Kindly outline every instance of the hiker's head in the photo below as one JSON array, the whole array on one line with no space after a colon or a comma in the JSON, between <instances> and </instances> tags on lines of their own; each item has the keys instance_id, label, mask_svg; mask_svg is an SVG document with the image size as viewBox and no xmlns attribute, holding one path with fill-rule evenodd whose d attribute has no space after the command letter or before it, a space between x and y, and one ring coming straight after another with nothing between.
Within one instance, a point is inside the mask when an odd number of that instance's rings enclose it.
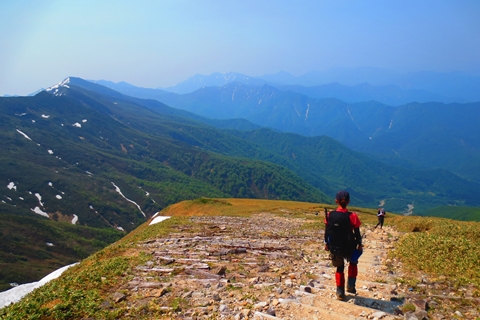
<instances>
[{"instance_id":1,"label":"hiker's head","mask_svg":"<svg viewBox=\"0 0 480 320\"><path fill-rule=\"evenodd\" d=\"M342 191L337 192L335 202L344 208L348 205L350 200L350 196L348 192L344 190L340 190Z\"/></svg>"}]
</instances>

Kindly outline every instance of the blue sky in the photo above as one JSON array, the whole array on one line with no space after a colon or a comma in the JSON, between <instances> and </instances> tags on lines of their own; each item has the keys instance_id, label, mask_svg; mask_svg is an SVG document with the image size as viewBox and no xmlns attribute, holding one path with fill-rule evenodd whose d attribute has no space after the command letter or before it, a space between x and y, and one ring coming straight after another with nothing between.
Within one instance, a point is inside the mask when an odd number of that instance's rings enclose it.
<instances>
[{"instance_id":1,"label":"blue sky","mask_svg":"<svg viewBox=\"0 0 480 320\"><path fill-rule=\"evenodd\" d=\"M99 1L83 0L53 1L17 0L0 2L0 96L7 94L25 95L58 82L69 76L98 80L125 81L134 85L152 88L172 86L196 74L226 73L232 71L254 76L284 71L299 75L315 70L321 71L337 67L379 67L403 73L427 70L441 72L460 71L480 75L480 1L474 0L332 0L328 1L240 0L107 0Z\"/></svg>"}]
</instances>

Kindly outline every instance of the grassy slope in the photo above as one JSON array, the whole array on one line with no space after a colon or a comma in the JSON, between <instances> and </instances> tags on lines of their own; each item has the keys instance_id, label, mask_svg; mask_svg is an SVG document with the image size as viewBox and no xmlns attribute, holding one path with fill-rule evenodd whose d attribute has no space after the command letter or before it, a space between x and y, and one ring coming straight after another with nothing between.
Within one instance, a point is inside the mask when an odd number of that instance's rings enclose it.
<instances>
[{"instance_id":1,"label":"grassy slope","mask_svg":"<svg viewBox=\"0 0 480 320\"><path fill-rule=\"evenodd\" d=\"M441 206L443 207L438 207L430 209L422 213L421 216L426 216L447 218L456 220L465 221L480 221L480 208L472 207L463 207Z\"/></svg>"},{"instance_id":2,"label":"grassy slope","mask_svg":"<svg viewBox=\"0 0 480 320\"><path fill-rule=\"evenodd\" d=\"M411 271L418 284L418 275L422 273L445 279L454 286L470 284L476 287L476 297L480 296L478 288L480 284L480 252L478 248L480 244L480 222L464 222L441 218L427 217L399 216L390 220L389 223L396 225L399 230L406 232L393 254L404 263L405 268Z\"/></svg>"},{"instance_id":3,"label":"grassy slope","mask_svg":"<svg viewBox=\"0 0 480 320\"><path fill-rule=\"evenodd\" d=\"M0 213L0 291L6 290L10 288L9 282L26 283L37 281L48 273L65 265L77 262L123 237L125 233L112 229L97 229L79 226L75 226L70 223L58 222L35 216L22 216Z\"/></svg>"},{"instance_id":4,"label":"grassy slope","mask_svg":"<svg viewBox=\"0 0 480 320\"><path fill-rule=\"evenodd\" d=\"M0 227L0 291L6 290L13 281L20 284L37 280L61 266L83 258L118 239L103 240L104 235L98 235L99 241L92 247L89 243L91 236L69 237L73 240L64 242L55 235L69 231L56 229L72 229L70 224L55 226L30 211L40 204L34 193L41 193L44 210L54 220L70 222L76 214L79 225L115 229L120 226L128 232L146 220L135 206L116 193L111 181L115 183L127 197L140 205L148 217L168 205L186 199L192 199L203 196L212 197L232 196L239 197L295 198L301 201L323 201L326 196L283 168L265 162L226 157L212 152L202 151L200 143L210 144L213 150L229 147L249 149L248 145L239 141L232 144L228 136L218 137L218 131L174 114L170 116L155 114L129 100L115 99L115 104L105 97L89 92L71 90L72 97L54 97L44 92L34 97L2 98L0 102L0 126L4 129L0 134L0 148L5 151L0 156L0 183L4 184L1 190L0 215L5 221ZM6 218L9 214L32 218L11 222L14 218ZM5 187L14 181L16 190ZM80 129L71 125L77 122L83 123ZM26 133L31 140L26 139L18 130ZM54 247L46 247L47 242L55 243Z\"/></svg>"},{"instance_id":5,"label":"grassy slope","mask_svg":"<svg viewBox=\"0 0 480 320\"><path fill-rule=\"evenodd\" d=\"M189 223L188 216L197 215L231 215L248 216L266 211L281 215L287 215L304 219L306 224L320 228L324 225L322 215L305 214L321 211L324 207L333 208L333 205L284 201L240 199L202 199L178 203L163 210L161 214L173 217L159 224L149 226L145 223L119 241L82 261L82 263L66 271L60 278L49 283L35 292L19 303L0 310L0 317L25 318L36 316L51 319L59 319L88 317L114 319L126 311L120 308L115 310L103 309L100 305L120 284L129 280L125 275L129 269L146 262L149 258L137 254L135 250L136 243L171 233ZM397 280L411 283L413 287L418 283L418 272L442 279L449 285L460 285L467 281L477 289L475 295L479 295L478 287L480 283L480 270L478 266L479 252L471 249L480 246L480 231L479 224L475 222L460 222L446 219L396 216L389 213L386 225L394 225L405 233L393 254L403 262L405 270L412 270L412 276ZM359 215L364 224L372 224L376 222L375 209L353 208ZM130 314L141 311L129 310Z\"/></svg>"}]
</instances>

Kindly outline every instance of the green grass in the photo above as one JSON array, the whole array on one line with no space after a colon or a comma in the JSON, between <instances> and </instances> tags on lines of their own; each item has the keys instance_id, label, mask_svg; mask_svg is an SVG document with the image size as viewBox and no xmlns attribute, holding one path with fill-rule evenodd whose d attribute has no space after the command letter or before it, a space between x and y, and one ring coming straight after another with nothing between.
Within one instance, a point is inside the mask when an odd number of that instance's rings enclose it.
<instances>
[{"instance_id":1,"label":"green grass","mask_svg":"<svg viewBox=\"0 0 480 320\"><path fill-rule=\"evenodd\" d=\"M444 277L449 281L458 285L464 285L470 283L480 286L480 232L480 222L463 222L439 218L413 217L396 217L390 221L400 230L407 233L401 238L394 252L394 256L400 259L406 268L413 272L423 272L438 277Z\"/></svg>"},{"instance_id":2,"label":"green grass","mask_svg":"<svg viewBox=\"0 0 480 320\"><path fill-rule=\"evenodd\" d=\"M173 231L179 224L184 225L185 220L180 217L167 220L163 223L150 226L145 224L119 241L92 255L79 264L68 269L57 279L52 281L28 294L22 301L13 305L0 309L0 319L80 319L84 318L107 319L117 319L128 313L133 314L131 318L141 318L140 315L136 316L135 312L142 310L127 310L124 304L120 303L115 304L115 309L102 308L102 304L106 302L112 303L112 294L130 279L127 275L130 268L143 264L152 257L143 253L131 250L137 243L153 237L167 234ZM181 300L171 303L179 309L184 304ZM163 310L157 310L157 315L161 314Z\"/></svg>"},{"instance_id":3,"label":"green grass","mask_svg":"<svg viewBox=\"0 0 480 320\"><path fill-rule=\"evenodd\" d=\"M58 268L81 260L122 238L125 233L112 229L100 229L73 225L69 223L52 221L35 215L22 216L0 213L0 261L0 290L6 290L10 288L9 283L16 282L20 284L37 281ZM51 243L50 247L47 243Z\"/></svg>"},{"instance_id":4,"label":"green grass","mask_svg":"<svg viewBox=\"0 0 480 320\"><path fill-rule=\"evenodd\" d=\"M290 201L275 201L252 199L212 199L202 198L172 205L162 211L162 215L171 216L171 218L151 226L145 223L115 243L96 253L64 272L61 277L34 291L18 303L0 310L0 319L80 319L84 318L107 319L116 319L120 318L137 319L161 318L166 316L166 311L153 303L129 309L124 302L112 303L112 294L121 291L130 279L130 270L152 259L151 253L142 251L138 248L138 244L148 240L163 237L178 231L187 229L194 233L203 230L201 224L193 224L188 217L193 216L220 215L247 217L264 212L298 219L300 228L315 229L323 228L323 216L314 213L325 204L306 203ZM403 270L408 272L396 281L409 287L414 287L420 283L418 273L429 275L431 280L440 279L445 287L454 290L467 284L474 287L474 296L480 296L480 259L480 225L476 222L461 222L442 218L408 217L389 214L387 223L404 233L391 255L402 262ZM352 208L351 211L357 211L363 223L369 225L376 224L376 209ZM176 297L166 303L177 312L188 307L188 301ZM229 291L242 291L241 287L234 286L234 281L225 288ZM103 308L102 304L108 302L115 304L115 308Z\"/></svg>"},{"instance_id":5,"label":"green grass","mask_svg":"<svg viewBox=\"0 0 480 320\"><path fill-rule=\"evenodd\" d=\"M101 308L101 305L105 298L102 295L102 290L107 286L114 286L126 280L121 278L122 274L129 269L129 259L125 257L113 257L107 260L99 260L95 255L84 262L82 267L75 266L66 271L64 275L57 281L51 281L40 289L28 295L21 303L4 309L0 309L0 316L5 319L76 319L92 317L99 317L103 319L116 319L119 315L119 310L111 311ZM83 267L88 264L88 268Z\"/></svg>"},{"instance_id":6,"label":"green grass","mask_svg":"<svg viewBox=\"0 0 480 320\"><path fill-rule=\"evenodd\" d=\"M441 217L446 218L463 221L480 221L480 208L476 207L465 207L445 206L441 206L443 207L438 207L426 210L419 215L424 216Z\"/></svg>"}]
</instances>

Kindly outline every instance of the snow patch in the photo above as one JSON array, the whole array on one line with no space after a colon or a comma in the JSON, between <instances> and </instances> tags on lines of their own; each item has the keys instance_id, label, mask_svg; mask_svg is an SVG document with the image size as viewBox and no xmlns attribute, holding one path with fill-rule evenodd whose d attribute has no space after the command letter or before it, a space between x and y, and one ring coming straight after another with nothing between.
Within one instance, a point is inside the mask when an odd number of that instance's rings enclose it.
<instances>
[{"instance_id":1,"label":"snow patch","mask_svg":"<svg viewBox=\"0 0 480 320\"><path fill-rule=\"evenodd\" d=\"M54 152L53 151L49 149L48 152L49 154L53 154Z\"/></svg>"},{"instance_id":2,"label":"snow patch","mask_svg":"<svg viewBox=\"0 0 480 320\"><path fill-rule=\"evenodd\" d=\"M72 218L71 223L75 225L78 221L78 216L74 214L73 216L73 220Z\"/></svg>"},{"instance_id":3,"label":"snow patch","mask_svg":"<svg viewBox=\"0 0 480 320\"><path fill-rule=\"evenodd\" d=\"M61 198L62 200L62 196L60 195L56 195L56 198L60 200Z\"/></svg>"},{"instance_id":4,"label":"snow patch","mask_svg":"<svg viewBox=\"0 0 480 320\"><path fill-rule=\"evenodd\" d=\"M51 247L55 245L54 244L50 242L47 242L46 245Z\"/></svg>"},{"instance_id":5,"label":"snow patch","mask_svg":"<svg viewBox=\"0 0 480 320\"><path fill-rule=\"evenodd\" d=\"M47 213L43 211L37 206L38 207L33 208L35 209L30 209L37 214L41 215L45 217L49 218L48 214Z\"/></svg>"},{"instance_id":6,"label":"snow patch","mask_svg":"<svg viewBox=\"0 0 480 320\"><path fill-rule=\"evenodd\" d=\"M31 292L35 289L40 287L52 280L58 278L64 271L73 266L77 264L76 263L69 265L65 266L51 273L37 282L29 283L16 286L13 288L3 292L0 292L0 309L11 304L11 303L15 303L19 301L26 295Z\"/></svg>"},{"instance_id":7,"label":"snow patch","mask_svg":"<svg viewBox=\"0 0 480 320\"><path fill-rule=\"evenodd\" d=\"M125 231L122 227L118 226L116 228L121 231Z\"/></svg>"},{"instance_id":8,"label":"snow patch","mask_svg":"<svg viewBox=\"0 0 480 320\"><path fill-rule=\"evenodd\" d=\"M46 89L45 90L45 91L50 92L50 91L54 91L54 94L58 93L58 89L62 87L69 88L68 84L70 81L70 79L68 77L61 82L50 87Z\"/></svg>"},{"instance_id":9,"label":"snow patch","mask_svg":"<svg viewBox=\"0 0 480 320\"><path fill-rule=\"evenodd\" d=\"M15 186L14 182L10 182L7 186L7 188L11 190L14 189L16 191L17 189L16 184Z\"/></svg>"},{"instance_id":10,"label":"snow patch","mask_svg":"<svg viewBox=\"0 0 480 320\"><path fill-rule=\"evenodd\" d=\"M87 119L83 119L82 122L85 123L87 122Z\"/></svg>"},{"instance_id":11,"label":"snow patch","mask_svg":"<svg viewBox=\"0 0 480 320\"><path fill-rule=\"evenodd\" d=\"M39 201L40 204L43 208L44 205L41 200L42 200L42 198L40 194L39 193L35 193L35 195Z\"/></svg>"},{"instance_id":12,"label":"snow patch","mask_svg":"<svg viewBox=\"0 0 480 320\"><path fill-rule=\"evenodd\" d=\"M300 117L300 113L299 112L294 105L293 107L298 117Z\"/></svg>"},{"instance_id":13,"label":"snow patch","mask_svg":"<svg viewBox=\"0 0 480 320\"><path fill-rule=\"evenodd\" d=\"M72 126L76 127L81 128L81 124L77 122L72 125Z\"/></svg>"},{"instance_id":14,"label":"snow patch","mask_svg":"<svg viewBox=\"0 0 480 320\"><path fill-rule=\"evenodd\" d=\"M51 116L49 115L42 114L41 117L47 119Z\"/></svg>"},{"instance_id":15,"label":"snow patch","mask_svg":"<svg viewBox=\"0 0 480 320\"><path fill-rule=\"evenodd\" d=\"M16 130L17 132L21 134L27 139L31 141L33 140L27 135L21 131L17 129Z\"/></svg>"},{"instance_id":16,"label":"snow patch","mask_svg":"<svg viewBox=\"0 0 480 320\"><path fill-rule=\"evenodd\" d=\"M132 203L136 206L137 206L137 207L144 216L145 217L146 217L145 213L142 211L140 206L135 202L125 197L118 186L117 186L112 182L111 182L114 187L115 187L115 191L121 195L124 199Z\"/></svg>"},{"instance_id":17,"label":"snow patch","mask_svg":"<svg viewBox=\"0 0 480 320\"><path fill-rule=\"evenodd\" d=\"M149 224L149 225L153 225L154 224L159 223L171 217L167 216L157 216L159 217L155 217Z\"/></svg>"}]
</instances>

